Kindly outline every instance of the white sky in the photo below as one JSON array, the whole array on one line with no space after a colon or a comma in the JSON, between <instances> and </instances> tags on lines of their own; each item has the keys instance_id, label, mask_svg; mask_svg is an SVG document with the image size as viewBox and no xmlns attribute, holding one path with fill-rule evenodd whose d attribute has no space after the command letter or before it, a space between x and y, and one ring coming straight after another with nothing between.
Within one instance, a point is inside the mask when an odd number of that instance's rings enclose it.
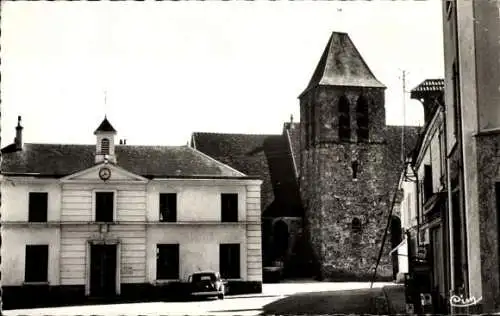
<instances>
[{"instance_id":1,"label":"white sky","mask_svg":"<svg viewBox=\"0 0 500 316\"><path fill-rule=\"evenodd\" d=\"M284 122L293 114L296 122L299 118L299 103L297 97L307 85L332 31L347 32L377 78L386 85L387 124L420 124L423 116L421 104L406 97L406 117L403 121L403 101L401 69L406 69L408 91L426 78L443 78L443 58L441 0L424 1L311 1L249 2L245 1L213 2L186 1L174 2L2 2L1 49L2 147L13 141L18 114L23 116L24 142L61 143L94 143L94 131L106 114L118 133L118 138L126 138L128 144L184 145L193 131L251 133L280 133ZM103 92L107 90L107 101L105 105Z\"/></svg>"}]
</instances>

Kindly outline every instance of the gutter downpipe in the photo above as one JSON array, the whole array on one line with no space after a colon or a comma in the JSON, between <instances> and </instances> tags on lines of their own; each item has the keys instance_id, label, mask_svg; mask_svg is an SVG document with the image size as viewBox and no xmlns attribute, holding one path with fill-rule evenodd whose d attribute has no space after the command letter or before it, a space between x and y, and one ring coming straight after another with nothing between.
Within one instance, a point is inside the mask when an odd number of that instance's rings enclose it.
<instances>
[{"instance_id":1,"label":"gutter downpipe","mask_svg":"<svg viewBox=\"0 0 500 316\"><path fill-rule=\"evenodd\" d=\"M447 219L447 227L448 243L449 273L448 293L448 296L455 287L454 258L453 254L454 244L454 233L452 228L453 218L452 213L453 215L452 204L451 180L450 176L451 172L450 161L448 154L447 126L446 114L444 108L441 104L440 106L443 117L443 123L444 129L443 133L444 143L444 156L446 160L446 174L447 196L447 212L448 210ZM451 314L452 312L450 309L449 311Z\"/></svg>"},{"instance_id":2,"label":"gutter downpipe","mask_svg":"<svg viewBox=\"0 0 500 316\"><path fill-rule=\"evenodd\" d=\"M422 201L420 194L420 188L419 177L418 173L415 169L415 167L413 163L409 165L412 170L416 179L415 181L416 189L416 206L417 224L416 228L417 234L416 238L417 252L418 253L420 234L420 221L421 223L420 214L420 209L421 209L420 205Z\"/></svg>"}]
</instances>

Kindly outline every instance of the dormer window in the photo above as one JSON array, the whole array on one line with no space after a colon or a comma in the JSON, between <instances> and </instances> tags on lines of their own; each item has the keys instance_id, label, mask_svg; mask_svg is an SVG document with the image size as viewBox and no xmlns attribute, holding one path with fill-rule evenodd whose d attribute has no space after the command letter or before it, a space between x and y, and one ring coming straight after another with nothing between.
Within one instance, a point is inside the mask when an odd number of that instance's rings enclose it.
<instances>
[{"instance_id":1,"label":"dormer window","mask_svg":"<svg viewBox=\"0 0 500 316\"><path fill-rule=\"evenodd\" d=\"M105 138L101 140L101 153L104 155L109 155L110 151L109 149L110 147L110 143L109 139Z\"/></svg>"}]
</instances>

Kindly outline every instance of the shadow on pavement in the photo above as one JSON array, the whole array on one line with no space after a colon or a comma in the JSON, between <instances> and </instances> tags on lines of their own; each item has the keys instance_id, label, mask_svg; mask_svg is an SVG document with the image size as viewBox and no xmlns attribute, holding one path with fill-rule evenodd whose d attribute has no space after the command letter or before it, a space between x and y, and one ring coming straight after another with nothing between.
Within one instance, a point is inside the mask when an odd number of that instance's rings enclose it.
<instances>
[{"instance_id":1,"label":"shadow on pavement","mask_svg":"<svg viewBox=\"0 0 500 316\"><path fill-rule=\"evenodd\" d=\"M265 295L255 294L253 295L242 295L226 296L225 299L232 299L249 298L264 298L279 297L283 295Z\"/></svg>"},{"instance_id":2,"label":"shadow on pavement","mask_svg":"<svg viewBox=\"0 0 500 316\"><path fill-rule=\"evenodd\" d=\"M208 311L208 313L212 313L227 312L236 312L234 313L241 312L259 311L261 311L263 310L259 308L257 309L234 309L220 310L216 310Z\"/></svg>"},{"instance_id":3,"label":"shadow on pavement","mask_svg":"<svg viewBox=\"0 0 500 316\"><path fill-rule=\"evenodd\" d=\"M386 300L381 288L366 289L346 290L322 292L306 293L294 294L266 305L262 309L263 311L261 315L272 314L329 314L388 314L388 309Z\"/></svg>"}]
</instances>

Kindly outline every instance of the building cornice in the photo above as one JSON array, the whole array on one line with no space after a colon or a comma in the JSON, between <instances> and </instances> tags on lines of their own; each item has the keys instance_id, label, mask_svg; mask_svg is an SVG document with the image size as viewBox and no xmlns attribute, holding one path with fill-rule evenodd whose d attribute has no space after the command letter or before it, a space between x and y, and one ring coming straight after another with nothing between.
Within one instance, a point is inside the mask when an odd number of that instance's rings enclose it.
<instances>
[{"instance_id":1,"label":"building cornice","mask_svg":"<svg viewBox=\"0 0 500 316\"><path fill-rule=\"evenodd\" d=\"M166 226L170 227L179 226L199 225L208 226L238 226L256 224L260 225L261 221L244 221L232 222L210 221L180 221L172 222L150 221L144 220L146 221L118 221L106 223L91 221L57 221L39 222L17 221L0 221L1 225L17 227L38 227L42 228L47 227L76 226L101 226L108 225L106 226L135 225L158 226Z\"/></svg>"}]
</instances>

